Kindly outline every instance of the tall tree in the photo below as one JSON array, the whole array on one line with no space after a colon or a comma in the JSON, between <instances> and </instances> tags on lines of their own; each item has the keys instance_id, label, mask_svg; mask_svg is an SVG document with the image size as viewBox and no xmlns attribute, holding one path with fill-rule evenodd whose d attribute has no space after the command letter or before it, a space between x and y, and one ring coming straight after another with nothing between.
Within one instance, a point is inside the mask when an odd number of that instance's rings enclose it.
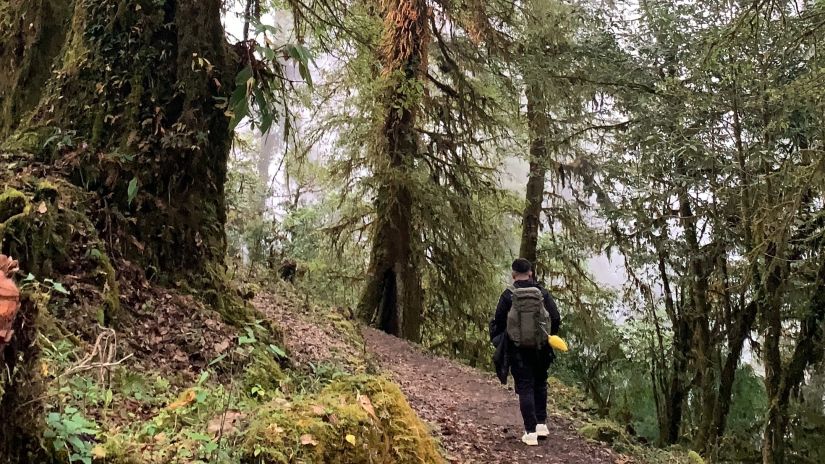
<instances>
[{"instance_id":1,"label":"tall tree","mask_svg":"<svg viewBox=\"0 0 825 464\"><path fill-rule=\"evenodd\" d=\"M222 24L222 0L135 1L101 0L6 1L0 8L0 58L4 64L0 76L0 158L4 165L0 177L5 189L0 200L0 244L3 252L19 259L22 270L42 278L75 280L68 304L91 312L88 325L118 323L119 280L132 284L134 279L120 279L118 273L196 289L229 319L244 317L224 287L225 219L224 185L232 133L228 113L237 121L245 115L250 94L274 96L280 70L248 41L229 46ZM0 409L4 417L15 417L0 431L0 454L10 462L39 462L37 440L40 418L35 412L43 399L37 397L37 312L47 310L47 301L35 291L24 289L22 309L17 321L17 336L2 354L5 374L0 382ZM260 97L258 110L267 115L265 105Z\"/></svg>"},{"instance_id":2,"label":"tall tree","mask_svg":"<svg viewBox=\"0 0 825 464\"><path fill-rule=\"evenodd\" d=\"M421 90L427 67L427 55L430 38L428 9L424 0L393 0L384 3L382 12L384 28L380 47L381 73L382 84L385 88L381 108L383 115L375 153L376 161L374 169L381 182L377 190L375 204L376 214L367 284L359 306L359 312L386 332L414 340L419 338L423 312L423 301L420 267L420 237L413 228L413 197L409 183L419 148L418 134L415 129L420 109Z\"/></svg>"}]
</instances>

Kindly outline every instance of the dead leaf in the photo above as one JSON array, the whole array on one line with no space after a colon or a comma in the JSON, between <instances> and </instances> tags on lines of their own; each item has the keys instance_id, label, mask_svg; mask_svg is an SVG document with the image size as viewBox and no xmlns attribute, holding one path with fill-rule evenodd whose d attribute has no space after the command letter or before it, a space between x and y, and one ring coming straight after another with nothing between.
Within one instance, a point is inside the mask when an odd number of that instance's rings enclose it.
<instances>
[{"instance_id":1,"label":"dead leaf","mask_svg":"<svg viewBox=\"0 0 825 464\"><path fill-rule=\"evenodd\" d=\"M277 398L272 402L276 405L283 409L287 410L291 409L292 405L289 401L283 398Z\"/></svg>"},{"instance_id":2,"label":"dead leaf","mask_svg":"<svg viewBox=\"0 0 825 464\"><path fill-rule=\"evenodd\" d=\"M365 395L358 395L357 400L359 404L372 418L376 420L378 419L376 415L375 411L370 399Z\"/></svg>"},{"instance_id":3,"label":"dead leaf","mask_svg":"<svg viewBox=\"0 0 825 464\"><path fill-rule=\"evenodd\" d=\"M214 346L216 352L218 353L222 353L228 349L230 344L228 340L224 340Z\"/></svg>"},{"instance_id":4,"label":"dead leaf","mask_svg":"<svg viewBox=\"0 0 825 464\"><path fill-rule=\"evenodd\" d=\"M311 434L305 434L300 437L301 443L303 445L309 445L316 446L319 444Z\"/></svg>"},{"instance_id":5,"label":"dead leaf","mask_svg":"<svg viewBox=\"0 0 825 464\"><path fill-rule=\"evenodd\" d=\"M356 438L355 436L351 434L347 434L345 438L345 440L349 443L354 446L356 445Z\"/></svg>"},{"instance_id":6,"label":"dead leaf","mask_svg":"<svg viewBox=\"0 0 825 464\"><path fill-rule=\"evenodd\" d=\"M48 209L44 200L38 207L37 212L41 214L45 214L48 210Z\"/></svg>"},{"instance_id":7,"label":"dead leaf","mask_svg":"<svg viewBox=\"0 0 825 464\"><path fill-rule=\"evenodd\" d=\"M322 416L326 414L326 410L323 406L319 405L313 405L311 408L312 413L317 416Z\"/></svg>"},{"instance_id":8,"label":"dead leaf","mask_svg":"<svg viewBox=\"0 0 825 464\"><path fill-rule=\"evenodd\" d=\"M196 398L196 393L194 389L188 389L182 393L175 401L167 406L167 409L172 410L187 406L193 402Z\"/></svg>"},{"instance_id":9,"label":"dead leaf","mask_svg":"<svg viewBox=\"0 0 825 464\"><path fill-rule=\"evenodd\" d=\"M268 431L273 433L277 435L283 433L284 429L276 424L270 424L267 428Z\"/></svg>"},{"instance_id":10,"label":"dead leaf","mask_svg":"<svg viewBox=\"0 0 825 464\"><path fill-rule=\"evenodd\" d=\"M227 436L233 434L238 431L240 423L246 416L245 414L239 411L229 410L224 414L220 414L209 421L207 427L207 431L211 434L216 437L220 435Z\"/></svg>"}]
</instances>

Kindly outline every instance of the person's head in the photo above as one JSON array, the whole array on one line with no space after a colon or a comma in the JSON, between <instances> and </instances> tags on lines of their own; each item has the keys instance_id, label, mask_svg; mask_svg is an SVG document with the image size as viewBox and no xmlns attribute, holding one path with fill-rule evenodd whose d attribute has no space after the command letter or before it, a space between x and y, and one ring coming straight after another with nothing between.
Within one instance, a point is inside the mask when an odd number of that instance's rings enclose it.
<instances>
[{"instance_id":1,"label":"person's head","mask_svg":"<svg viewBox=\"0 0 825 464\"><path fill-rule=\"evenodd\" d=\"M512 264L512 277L514 281L527 280L531 280L533 275L532 268L532 264L527 259L521 258L517 258Z\"/></svg>"}]
</instances>

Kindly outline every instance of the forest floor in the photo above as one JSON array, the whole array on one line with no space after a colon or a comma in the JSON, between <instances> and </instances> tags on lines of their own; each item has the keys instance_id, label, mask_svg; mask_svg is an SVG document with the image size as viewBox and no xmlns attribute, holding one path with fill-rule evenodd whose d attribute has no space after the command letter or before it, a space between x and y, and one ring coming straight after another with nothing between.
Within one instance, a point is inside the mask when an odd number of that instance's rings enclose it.
<instances>
[{"instance_id":1,"label":"forest floor","mask_svg":"<svg viewBox=\"0 0 825 464\"><path fill-rule=\"evenodd\" d=\"M363 346L352 348L352 334L344 333L337 328L336 319L287 307L280 303L282 299L262 294L254 302L260 311L275 321L276 325L287 328L284 342L291 355L302 362L351 364L346 360L355 358L357 350L367 358L373 369L388 375L397 383L418 415L429 424L451 463L473 463L508 464L541 462L549 464L622 464L638 461L615 452L603 444L587 440L578 434L574 421L559 414L550 402L548 426L552 435L535 447L526 447L520 440L523 429L516 396L510 386L502 386L493 374L468 367L456 361L431 355L419 346L369 328L362 328Z\"/></svg>"}]
</instances>

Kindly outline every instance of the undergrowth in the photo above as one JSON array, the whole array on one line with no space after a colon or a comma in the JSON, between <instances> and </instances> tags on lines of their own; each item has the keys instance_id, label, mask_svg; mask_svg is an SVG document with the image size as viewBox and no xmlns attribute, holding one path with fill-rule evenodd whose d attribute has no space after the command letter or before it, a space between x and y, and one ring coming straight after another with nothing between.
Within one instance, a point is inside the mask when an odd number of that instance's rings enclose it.
<instances>
[{"instance_id":1,"label":"undergrowth","mask_svg":"<svg viewBox=\"0 0 825 464\"><path fill-rule=\"evenodd\" d=\"M428 429L417 417L396 385L381 377L349 370L343 365L328 363L298 363L291 359L289 353L274 340L264 323L251 323L238 329L231 340L199 370L189 372L165 368L161 358L154 365L142 354L104 366L86 361L95 348L77 338L62 336L59 330L41 332L38 343L43 347L39 367L46 384L45 431L41 440L55 463L315 463L326 462L369 463L435 463L443 461ZM331 317L343 333L358 334L352 322Z\"/></svg>"},{"instance_id":2,"label":"undergrowth","mask_svg":"<svg viewBox=\"0 0 825 464\"><path fill-rule=\"evenodd\" d=\"M625 427L610 419L602 418L597 415L595 405L584 392L574 386L566 384L556 378L552 377L548 381L549 385L548 390L549 412L553 415L562 416L573 421L577 428L579 434L590 440L605 443L618 452L643 463L658 464L704 464L704 460L695 451L689 451L677 446L666 449L655 448L644 443L636 437L627 432Z\"/></svg>"}]
</instances>

